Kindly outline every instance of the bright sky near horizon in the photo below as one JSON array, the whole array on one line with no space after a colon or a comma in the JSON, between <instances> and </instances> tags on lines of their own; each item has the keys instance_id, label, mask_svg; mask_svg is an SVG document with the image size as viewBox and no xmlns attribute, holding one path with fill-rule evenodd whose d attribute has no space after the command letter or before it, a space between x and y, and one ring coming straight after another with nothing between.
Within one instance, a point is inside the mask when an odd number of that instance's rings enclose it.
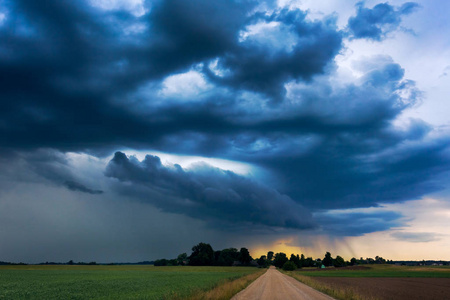
<instances>
[{"instance_id":1,"label":"bright sky near horizon","mask_svg":"<svg viewBox=\"0 0 450 300\"><path fill-rule=\"evenodd\" d=\"M270 250L320 257L327 251L345 258L378 256L396 260L450 259L450 35L450 2L442 0L395 1L231 0L115 0L49 1L0 0L0 249L0 261L29 262L56 261L138 261L175 257L200 242L210 243L214 249L248 247L255 258Z\"/></svg>"}]
</instances>

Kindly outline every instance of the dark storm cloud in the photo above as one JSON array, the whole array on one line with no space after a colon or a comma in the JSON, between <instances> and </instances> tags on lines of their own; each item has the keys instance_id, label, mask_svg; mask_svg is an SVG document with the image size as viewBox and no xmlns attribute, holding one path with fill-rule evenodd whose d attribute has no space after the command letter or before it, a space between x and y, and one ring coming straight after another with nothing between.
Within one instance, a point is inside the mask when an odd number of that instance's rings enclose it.
<instances>
[{"instance_id":1,"label":"dark storm cloud","mask_svg":"<svg viewBox=\"0 0 450 300\"><path fill-rule=\"evenodd\" d=\"M250 1L212 1L195 0L187 2L182 0L159 1L152 9L152 11L148 18L153 30L156 35L156 42L151 44L153 47L151 55L161 56L162 60L160 64L179 64L182 66L188 66L196 62L200 62L206 59L219 56L235 47L239 31L245 24L250 9L254 7Z\"/></svg>"},{"instance_id":2,"label":"dark storm cloud","mask_svg":"<svg viewBox=\"0 0 450 300\"><path fill-rule=\"evenodd\" d=\"M272 227L307 228L313 225L305 210L366 207L388 202L399 202L418 198L440 188L442 174L450 169L449 138L419 120L412 120L408 126L394 127L393 122L403 111L419 102L421 95L413 82L405 79L402 67L384 56L360 62L362 76L352 83L333 85L334 59L341 49L344 34L337 29L334 18L311 21L306 12L298 10L276 10L265 13L258 12L256 1L193 1L171 0L153 2L148 13L138 17L122 10L101 11L82 1L6 1L7 13L0 30L0 153L31 153L41 148L57 149L26 157L28 168L41 177L76 191L97 194L100 188L82 180L56 152L74 151L108 155L114 150L128 148L149 149L186 155L207 156L247 162L262 168L271 176L270 184L250 180L230 172L207 167L190 171L177 167L167 168L150 157L141 164L118 154L109 165L106 175L124 181L116 189L144 200L162 209L203 219L207 218L228 227L233 223L255 223ZM359 3L357 15L349 20L349 29L355 38L381 39L400 24L401 16L411 12L417 5L408 2L399 8L382 3L369 10ZM211 87L208 93L166 97L160 92L167 77L195 69ZM381 229L378 225L362 227L361 232ZM139 92L148 87L148 94ZM396 222L387 220L388 227Z\"/></svg>"},{"instance_id":3,"label":"dark storm cloud","mask_svg":"<svg viewBox=\"0 0 450 300\"><path fill-rule=\"evenodd\" d=\"M118 179L122 184L119 188L126 194L136 196L143 200L151 203L165 211L185 214L189 216L209 221L210 225L215 226L219 224L229 229L232 227L241 229L245 227L248 231L254 226L259 229L266 227L303 229L315 227L310 214L307 210L287 196L279 193L275 190L257 183L247 178L230 171L225 171L205 164L199 165L194 170L184 170L179 164L169 167L163 166L158 156L147 155L141 163L134 157L128 158L123 152L117 152L105 171L106 176Z\"/></svg>"},{"instance_id":4,"label":"dark storm cloud","mask_svg":"<svg viewBox=\"0 0 450 300\"><path fill-rule=\"evenodd\" d=\"M392 126L392 121L404 110L415 105L422 98L414 83L403 78L404 69L385 56L363 63L367 70L358 85L349 84L334 88L327 80L318 79L310 85L301 85L290 89L289 96L291 101L272 109L261 110L257 103L247 111L239 110L238 103L236 111L230 112L218 103L179 111L177 118L188 128L198 128L195 134L176 135L162 141L163 148L176 152L180 147L189 153L198 153L250 162L270 170L275 179L272 184L281 183L275 187L307 207L322 209L375 206L379 203L399 202L418 198L442 187L438 180L450 166L449 148L450 140L447 136L433 138L433 128L420 120L412 120L400 127ZM201 130L203 120L209 127L206 131ZM198 116L198 122L192 122L194 116Z\"/></svg>"},{"instance_id":5,"label":"dark storm cloud","mask_svg":"<svg viewBox=\"0 0 450 300\"><path fill-rule=\"evenodd\" d=\"M186 71L194 64L202 63L206 65L216 57L236 74L232 77L216 81L232 88L247 89L272 95L284 93L283 82L290 79L310 78L314 73L321 73L340 48L340 35L335 29L333 22L308 22L301 12L280 13L272 17L302 38L290 53L276 52L272 58L266 57L268 49L260 49L257 44L239 42L239 33L254 21L250 12L257 3L253 1L246 2L222 1L162 1L155 3L148 14L139 17L123 12L105 12L94 9L83 2L49 1L42 2L18 1L8 2L9 13L0 29L1 46L0 57L0 99L2 107L0 118L1 147L26 148L45 147L69 150L90 150L109 149L122 145L134 147L154 145L169 134L187 130L208 130L209 126L194 127L201 113L190 115L185 129L176 119L177 108L168 107L165 111L142 110L138 107L143 101L151 103L152 99L126 99L141 85L148 82L158 82L173 73ZM163 114L167 115L168 122L156 119Z\"/></svg>"},{"instance_id":6,"label":"dark storm cloud","mask_svg":"<svg viewBox=\"0 0 450 300\"><path fill-rule=\"evenodd\" d=\"M397 29L400 25L402 16L410 14L420 6L417 3L411 2L404 3L402 6L398 7L393 6L387 3L381 3L376 5L372 8L364 8L364 1L356 3L357 12L356 16L350 18L348 22L348 27L351 37L356 38L362 38L371 39L379 41L385 38L387 34Z\"/></svg>"},{"instance_id":7,"label":"dark storm cloud","mask_svg":"<svg viewBox=\"0 0 450 300\"><path fill-rule=\"evenodd\" d=\"M315 215L315 219L320 223L323 231L330 233L334 236L360 236L368 233L388 230L394 227L399 227L404 223L400 220L404 217L400 214L395 212L383 211L385 212L371 212L367 213L347 212L339 212L319 213Z\"/></svg>"},{"instance_id":8,"label":"dark storm cloud","mask_svg":"<svg viewBox=\"0 0 450 300\"><path fill-rule=\"evenodd\" d=\"M229 75L221 76L215 76L212 72L208 72L209 76L216 82L240 88L261 92L277 100L282 100L285 93L284 84L291 80L308 80L314 75L323 73L325 68L332 60L342 47L342 37L336 26L335 20L331 18L324 21L312 21L306 20L306 13L299 10L290 10L284 9L267 16L262 14L255 16L252 21L253 25L263 25L273 22L278 24L271 32L266 29L248 37L234 49L228 52L218 62L219 67L229 71ZM270 41L265 44L260 42L268 35L278 35L282 37L275 41Z\"/></svg>"},{"instance_id":9,"label":"dark storm cloud","mask_svg":"<svg viewBox=\"0 0 450 300\"><path fill-rule=\"evenodd\" d=\"M0 176L0 184L5 181L20 182L50 183L57 186L62 186L72 191L76 191L95 195L102 194L102 190L91 189L87 185L83 183L83 174L80 176L76 171L76 167L71 165L66 155L58 151L50 149L39 149L32 152L19 152L7 155L3 155L0 159L0 167L2 170L2 176Z\"/></svg>"},{"instance_id":10,"label":"dark storm cloud","mask_svg":"<svg viewBox=\"0 0 450 300\"><path fill-rule=\"evenodd\" d=\"M286 186L280 190L302 203L307 203L309 207L326 208L366 207L380 203L399 202L408 200L417 199L426 194L444 187L438 180L450 167L448 151L449 145L449 140L424 141L416 137L423 133L414 123L406 132L387 131L366 133L357 132L340 133L318 142L308 153L279 159L271 161L261 161L262 165L267 165L297 184Z\"/></svg>"}]
</instances>

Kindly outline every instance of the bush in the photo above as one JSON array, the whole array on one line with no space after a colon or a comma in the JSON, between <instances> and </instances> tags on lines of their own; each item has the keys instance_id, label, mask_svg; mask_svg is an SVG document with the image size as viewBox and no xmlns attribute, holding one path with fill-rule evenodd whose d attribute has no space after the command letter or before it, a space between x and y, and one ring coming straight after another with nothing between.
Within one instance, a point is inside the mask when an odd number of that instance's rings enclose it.
<instances>
[{"instance_id":1,"label":"bush","mask_svg":"<svg viewBox=\"0 0 450 300\"><path fill-rule=\"evenodd\" d=\"M294 271L297 267L295 263L291 261L287 261L282 267L283 270L288 271Z\"/></svg>"},{"instance_id":2,"label":"bush","mask_svg":"<svg viewBox=\"0 0 450 300\"><path fill-rule=\"evenodd\" d=\"M155 259L154 266L167 266L169 261L166 259L157 259L156 261Z\"/></svg>"},{"instance_id":3,"label":"bush","mask_svg":"<svg viewBox=\"0 0 450 300\"><path fill-rule=\"evenodd\" d=\"M333 265L336 267L345 267L346 265L346 264L344 260L341 256L337 256L336 259L333 260Z\"/></svg>"}]
</instances>

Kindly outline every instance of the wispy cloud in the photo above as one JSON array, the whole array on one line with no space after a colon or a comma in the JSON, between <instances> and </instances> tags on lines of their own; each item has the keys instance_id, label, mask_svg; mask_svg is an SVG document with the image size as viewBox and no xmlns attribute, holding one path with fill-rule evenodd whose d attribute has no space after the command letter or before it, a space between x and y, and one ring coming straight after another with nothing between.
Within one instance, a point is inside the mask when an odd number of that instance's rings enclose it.
<instances>
[{"instance_id":1,"label":"wispy cloud","mask_svg":"<svg viewBox=\"0 0 450 300\"><path fill-rule=\"evenodd\" d=\"M406 232L401 231L397 232L391 233L391 236L399 240L404 241L415 243L425 243L430 242L437 241L441 240L442 236L442 235L430 232Z\"/></svg>"}]
</instances>

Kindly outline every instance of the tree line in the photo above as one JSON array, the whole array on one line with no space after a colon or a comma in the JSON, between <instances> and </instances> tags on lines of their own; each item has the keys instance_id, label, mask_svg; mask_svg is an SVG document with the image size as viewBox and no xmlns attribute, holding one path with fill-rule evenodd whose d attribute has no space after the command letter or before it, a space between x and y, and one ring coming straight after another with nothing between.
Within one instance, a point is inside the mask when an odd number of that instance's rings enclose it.
<instances>
[{"instance_id":1,"label":"tree line","mask_svg":"<svg viewBox=\"0 0 450 300\"><path fill-rule=\"evenodd\" d=\"M323 259L320 258L314 259L311 257L306 258L303 254L299 255L291 254L289 260L286 254L282 252L274 254L270 251L266 256L262 255L260 259L258 259L258 264L266 266L269 265L273 265L277 267L286 270L294 270L299 268L310 267L315 267L319 268L324 267L335 267L337 268L365 264L381 264L390 263L381 257L377 255L375 259L369 258L364 259L362 258L359 259L353 258L349 261L346 261L339 255L333 258L330 252L326 252ZM273 256L273 260L271 259Z\"/></svg>"},{"instance_id":2,"label":"tree line","mask_svg":"<svg viewBox=\"0 0 450 300\"><path fill-rule=\"evenodd\" d=\"M157 259L154 263L155 266L177 266L181 265L200 266L223 266L242 265L246 266L250 265L253 260L247 248L241 248L239 251L235 248L230 248L214 251L211 245L206 243L200 243L192 248L192 252L190 256L185 253L180 254L177 258L171 259Z\"/></svg>"},{"instance_id":3,"label":"tree line","mask_svg":"<svg viewBox=\"0 0 450 300\"><path fill-rule=\"evenodd\" d=\"M289 258L284 252L275 253L271 251L257 259L252 258L247 248L241 248L239 251L235 248L230 248L214 251L211 245L206 243L200 243L192 247L192 252L189 256L185 253L180 254L177 258L171 259L159 259L154 262L154 266L181 266L185 265L196 266L229 266L238 265L247 266L251 265L261 267L267 267L272 265L285 270L293 270L306 267L334 267L338 268L341 267L365 264L377 264L394 263L390 261L378 256L374 258L359 259L353 258L349 261L346 261L339 255L333 258L330 252L326 252L323 259L319 258L315 259L311 257L305 257L304 254L292 254Z\"/></svg>"},{"instance_id":4,"label":"tree line","mask_svg":"<svg viewBox=\"0 0 450 300\"><path fill-rule=\"evenodd\" d=\"M109 263L109 265L122 264L154 264L154 266L183 266L187 265L194 266L237 266L235 265L248 266L267 267L272 265L285 270L294 270L299 268L312 267L341 267L368 264L394 264L395 262L391 260L386 260L379 256L372 258L359 259L353 258L349 261L346 261L339 255L333 258L330 252L326 252L323 259L319 258L305 257L304 254L293 254L289 257L283 252L276 253L269 251L266 255L262 255L257 259L253 259L247 248L240 248L240 250L233 248L228 248L221 250L215 251L210 244L204 243L200 243L192 247L192 252L189 256L185 253L179 254L177 258L169 259L158 259L154 261L147 261L135 263ZM52 265L96 265L96 262L75 262L71 260L65 263L47 262L39 264ZM0 261L0 265L25 265L25 263L13 263ZM440 261L441 264L449 264L449 262ZM424 266L426 261L423 261ZM416 262L418 264L423 262Z\"/></svg>"}]
</instances>

